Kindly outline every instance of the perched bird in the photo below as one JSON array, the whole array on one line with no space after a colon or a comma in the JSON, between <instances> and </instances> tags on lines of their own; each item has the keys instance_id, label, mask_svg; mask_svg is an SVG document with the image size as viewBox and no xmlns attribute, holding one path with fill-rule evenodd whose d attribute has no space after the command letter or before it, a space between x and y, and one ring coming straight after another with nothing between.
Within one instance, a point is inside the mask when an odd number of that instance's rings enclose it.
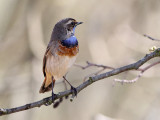
<instances>
[{"instance_id":1,"label":"perched bird","mask_svg":"<svg viewBox=\"0 0 160 120\"><path fill-rule=\"evenodd\" d=\"M41 87L39 92L42 93L52 90L52 99L54 102L54 95L53 88L56 80L63 78L70 84L72 92L74 92L74 94L76 94L76 90L64 77L68 71L68 70L74 63L76 59L77 55L79 51L79 48L77 39L74 35L75 33L75 29L77 25L82 24L82 22L77 22L75 19L71 18L65 18L67 19L63 19L57 23L56 24L54 27L49 44L48 44L43 60L43 73L45 78L43 83Z\"/></svg>"}]
</instances>

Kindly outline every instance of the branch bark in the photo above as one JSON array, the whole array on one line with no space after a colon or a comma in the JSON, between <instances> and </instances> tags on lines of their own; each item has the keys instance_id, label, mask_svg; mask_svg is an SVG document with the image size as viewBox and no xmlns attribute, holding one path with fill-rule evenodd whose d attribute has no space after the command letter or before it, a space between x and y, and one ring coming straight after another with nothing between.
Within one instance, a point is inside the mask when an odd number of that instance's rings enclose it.
<instances>
[{"instance_id":1,"label":"branch bark","mask_svg":"<svg viewBox=\"0 0 160 120\"><path fill-rule=\"evenodd\" d=\"M78 93L88 86L97 81L101 80L105 78L109 78L108 77L116 75L126 71L132 70L136 70L145 63L151 59L155 57L160 57L160 48L157 49L153 52L149 54L148 54L144 57L138 61L132 64L127 65L119 68L117 68L105 73L97 75L93 77L89 77L89 79L83 83L81 84L76 88ZM51 96L46 98L45 98L39 101L31 103L18 107L8 109L0 108L0 116L9 114L22 111L33 108L37 107L41 107L42 105L46 105L48 103L52 103L52 98ZM65 90L67 91L61 92L55 96L55 100L58 99L65 97L63 96L67 96L73 93L69 90ZM72 95L72 98L76 97Z\"/></svg>"}]
</instances>

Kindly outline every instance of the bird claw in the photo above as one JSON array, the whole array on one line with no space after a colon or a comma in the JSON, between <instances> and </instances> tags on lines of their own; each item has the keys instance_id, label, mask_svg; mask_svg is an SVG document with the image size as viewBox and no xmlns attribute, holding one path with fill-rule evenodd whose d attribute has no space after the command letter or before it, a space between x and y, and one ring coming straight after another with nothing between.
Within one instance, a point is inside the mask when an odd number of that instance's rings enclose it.
<instances>
[{"instance_id":1,"label":"bird claw","mask_svg":"<svg viewBox=\"0 0 160 120\"><path fill-rule=\"evenodd\" d=\"M72 96L76 96L77 97L78 92L76 88L72 86L71 87Z\"/></svg>"},{"instance_id":2,"label":"bird claw","mask_svg":"<svg viewBox=\"0 0 160 120\"><path fill-rule=\"evenodd\" d=\"M50 104L54 103L56 96L56 94L52 93L52 100L47 101L44 105L47 106L52 105Z\"/></svg>"},{"instance_id":3,"label":"bird claw","mask_svg":"<svg viewBox=\"0 0 160 120\"><path fill-rule=\"evenodd\" d=\"M56 93L55 95L52 91L52 102L53 104L55 99Z\"/></svg>"}]
</instances>

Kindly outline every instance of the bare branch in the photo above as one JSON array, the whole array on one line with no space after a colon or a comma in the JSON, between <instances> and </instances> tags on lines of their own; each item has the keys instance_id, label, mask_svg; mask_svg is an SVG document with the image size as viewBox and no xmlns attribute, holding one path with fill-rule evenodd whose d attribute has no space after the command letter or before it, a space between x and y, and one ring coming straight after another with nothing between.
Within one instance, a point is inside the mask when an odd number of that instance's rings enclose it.
<instances>
[{"instance_id":1,"label":"bare branch","mask_svg":"<svg viewBox=\"0 0 160 120\"><path fill-rule=\"evenodd\" d=\"M157 49L153 52L149 54L148 54L143 58L136 62L132 64L127 65L119 68L114 69L108 72L98 75L94 76L95 77L90 77L88 80L81 84L76 88L78 93L88 86L97 81L101 80L105 78L109 78L108 77L116 75L126 71L132 70L136 70L145 63L151 59L155 57L160 57L160 48ZM33 108L43 106L41 105L46 105L46 103L52 102L52 97L49 97L45 98L39 101L27 104L22 106L9 109L0 108L0 116L9 114L17 112L22 111ZM61 92L55 96L55 99L59 99L65 96L67 96L71 94L71 91L69 90L65 90L67 91ZM145 68L148 69L150 68ZM73 95L72 97L74 97Z\"/></svg>"}]
</instances>

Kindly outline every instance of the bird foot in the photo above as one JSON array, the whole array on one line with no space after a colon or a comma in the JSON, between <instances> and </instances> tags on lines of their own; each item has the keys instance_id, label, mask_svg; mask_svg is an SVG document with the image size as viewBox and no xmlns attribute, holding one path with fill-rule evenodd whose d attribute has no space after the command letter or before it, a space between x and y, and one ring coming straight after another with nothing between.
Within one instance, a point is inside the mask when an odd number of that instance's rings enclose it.
<instances>
[{"instance_id":1,"label":"bird foot","mask_svg":"<svg viewBox=\"0 0 160 120\"><path fill-rule=\"evenodd\" d=\"M47 106L52 105L50 104L54 103L56 96L56 94L52 93L52 100L50 101L48 101L43 105Z\"/></svg>"},{"instance_id":2,"label":"bird foot","mask_svg":"<svg viewBox=\"0 0 160 120\"><path fill-rule=\"evenodd\" d=\"M52 102L53 104L55 99L56 93L55 95L52 91Z\"/></svg>"},{"instance_id":3,"label":"bird foot","mask_svg":"<svg viewBox=\"0 0 160 120\"><path fill-rule=\"evenodd\" d=\"M72 96L76 96L76 98L78 93L76 88L72 86L71 87Z\"/></svg>"}]
</instances>

